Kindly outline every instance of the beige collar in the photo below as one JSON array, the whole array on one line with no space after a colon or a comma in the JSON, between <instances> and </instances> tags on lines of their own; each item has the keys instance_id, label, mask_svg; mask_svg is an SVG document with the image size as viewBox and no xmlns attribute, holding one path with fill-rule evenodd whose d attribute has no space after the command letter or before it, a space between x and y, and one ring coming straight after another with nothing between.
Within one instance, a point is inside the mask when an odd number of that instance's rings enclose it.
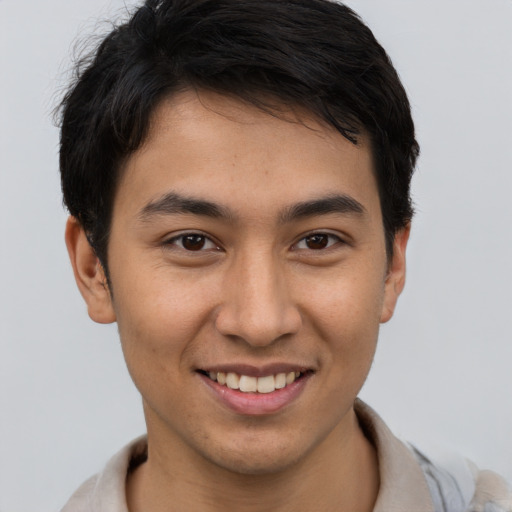
<instances>
[{"instance_id":1,"label":"beige collar","mask_svg":"<svg viewBox=\"0 0 512 512\"><path fill-rule=\"evenodd\" d=\"M368 438L376 448L379 462L380 486L374 512L435 512L427 484L419 465L410 450L394 436L377 414L368 406L358 399L355 404L355 410L361 426ZM125 495L126 491L125 487L126 477L131 461L142 458L147 450L147 438L143 436L132 442L111 458L104 470L98 475L85 482L76 492L61 512L88 512L92 510L96 512L128 512Z\"/></svg>"},{"instance_id":2,"label":"beige collar","mask_svg":"<svg viewBox=\"0 0 512 512\"><path fill-rule=\"evenodd\" d=\"M378 415L370 407L360 400L356 400L355 410L362 429L376 448L379 462L380 486L378 497L373 512L434 512L434 508L426 480L417 461L410 450L401 441L396 438Z\"/></svg>"}]
</instances>

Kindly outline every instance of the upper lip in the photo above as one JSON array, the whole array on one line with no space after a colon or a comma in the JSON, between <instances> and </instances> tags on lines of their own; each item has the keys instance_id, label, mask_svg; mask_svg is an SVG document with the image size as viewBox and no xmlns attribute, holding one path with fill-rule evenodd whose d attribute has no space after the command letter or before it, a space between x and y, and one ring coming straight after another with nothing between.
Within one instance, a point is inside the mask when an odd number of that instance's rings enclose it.
<instances>
[{"instance_id":1,"label":"upper lip","mask_svg":"<svg viewBox=\"0 0 512 512\"><path fill-rule=\"evenodd\" d=\"M312 369L311 367L305 366L302 364L298 364L279 362L257 366L246 364L221 364L211 365L199 368L197 369L206 372L212 372L235 373L239 375L244 375L254 377L260 377L282 373L286 373L299 371L301 373Z\"/></svg>"}]
</instances>

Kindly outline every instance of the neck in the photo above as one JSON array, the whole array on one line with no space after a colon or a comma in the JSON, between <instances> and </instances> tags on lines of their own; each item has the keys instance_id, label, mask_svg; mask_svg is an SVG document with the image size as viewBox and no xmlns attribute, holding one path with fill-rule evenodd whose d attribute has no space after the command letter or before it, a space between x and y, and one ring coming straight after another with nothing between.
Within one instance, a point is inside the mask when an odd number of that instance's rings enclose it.
<instances>
[{"instance_id":1,"label":"neck","mask_svg":"<svg viewBox=\"0 0 512 512\"><path fill-rule=\"evenodd\" d=\"M377 496L379 484L377 455L373 446L366 438L359 426L355 413L352 411L344 427L333 430L326 439L309 454L292 466L281 471L270 474L239 474L222 468L204 459L181 457L176 447L171 451L159 449L153 453L150 440L148 460L134 471L127 480L127 499L130 512L165 512L185 510L192 512L218 512L232 509L242 512L258 512L271 510L275 512L308 512L312 510L335 511L354 511L371 512Z\"/></svg>"}]
</instances>

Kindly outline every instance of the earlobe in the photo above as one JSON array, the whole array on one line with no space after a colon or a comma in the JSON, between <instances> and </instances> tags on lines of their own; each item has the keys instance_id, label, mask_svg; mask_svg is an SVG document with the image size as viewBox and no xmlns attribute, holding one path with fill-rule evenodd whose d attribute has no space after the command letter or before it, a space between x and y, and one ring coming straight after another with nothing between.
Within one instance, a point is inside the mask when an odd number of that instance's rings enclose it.
<instances>
[{"instance_id":1,"label":"earlobe","mask_svg":"<svg viewBox=\"0 0 512 512\"><path fill-rule=\"evenodd\" d=\"M115 322L116 318L112 303L111 296L104 270L99 260L90 244L82 227L75 217L70 216L66 224L65 239L76 282L81 294L87 304L89 317L94 321L100 323L110 323Z\"/></svg>"},{"instance_id":2,"label":"earlobe","mask_svg":"<svg viewBox=\"0 0 512 512\"><path fill-rule=\"evenodd\" d=\"M393 255L388 269L388 273L386 277L383 303L380 322L384 323L390 320L393 315L397 301L405 286L406 268L406 250L410 232L410 223L406 227L401 229L395 234L393 246Z\"/></svg>"}]
</instances>

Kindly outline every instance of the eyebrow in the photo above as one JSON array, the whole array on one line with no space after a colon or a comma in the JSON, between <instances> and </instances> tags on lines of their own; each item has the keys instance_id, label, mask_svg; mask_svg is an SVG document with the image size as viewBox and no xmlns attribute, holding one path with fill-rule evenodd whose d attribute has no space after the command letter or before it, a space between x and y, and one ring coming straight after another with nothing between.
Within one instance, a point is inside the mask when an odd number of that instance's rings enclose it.
<instances>
[{"instance_id":1,"label":"eyebrow","mask_svg":"<svg viewBox=\"0 0 512 512\"><path fill-rule=\"evenodd\" d=\"M161 197L146 204L137 215L142 222L150 222L154 216L169 215L190 214L228 220L236 220L236 215L228 208L204 199L184 196L174 192L169 192ZM350 196L343 194L335 194L294 204L283 209L279 215L279 223L288 223L298 219L331 214L356 215L360 216L365 215L367 211L362 204Z\"/></svg>"},{"instance_id":2,"label":"eyebrow","mask_svg":"<svg viewBox=\"0 0 512 512\"><path fill-rule=\"evenodd\" d=\"M144 206L138 215L139 219L145 222L150 221L153 217L163 215L190 214L216 218L232 219L233 215L230 210L222 206L206 200L190 197L186 197L174 192L170 192Z\"/></svg>"},{"instance_id":3,"label":"eyebrow","mask_svg":"<svg viewBox=\"0 0 512 512\"><path fill-rule=\"evenodd\" d=\"M286 208L281 212L280 219L282 223L290 222L301 218L332 214L354 215L363 216L368 212L362 204L350 196L343 194L335 194L324 197L298 203Z\"/></svg>"}]
</instances>

